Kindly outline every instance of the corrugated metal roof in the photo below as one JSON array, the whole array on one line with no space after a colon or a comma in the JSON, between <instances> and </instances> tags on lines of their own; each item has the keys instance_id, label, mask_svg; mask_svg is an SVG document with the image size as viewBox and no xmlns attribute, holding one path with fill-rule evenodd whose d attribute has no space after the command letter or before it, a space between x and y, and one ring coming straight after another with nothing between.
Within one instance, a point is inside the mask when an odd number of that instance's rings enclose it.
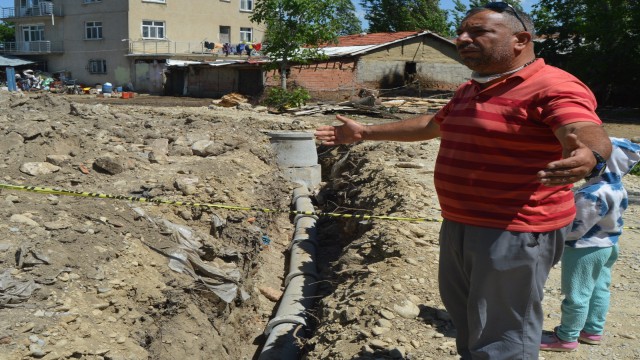
<instances>
[{"instance_id":1,"label":"corrugated metal roof","mask_svg":"<svg viewBox=\"0 0 640 360\"><path fill-rule=\"evenodd\" d=\"M364 45L362 46L352 46L330 47L325 47L320 50L324 53L329 56L340 56L352 54L352 53L370 49L377 45Z\"/></svg>"},{"instance_id":2,"label":"corrugated metal roof","mask_svg":"<svg viewBox=\"0 0 640 360\"><path fill-rule=\"evenodd\" d=\"M193 64L199 64L202 62L198 61L176 60L170 59L166 59L166 65L169 66L185 66Z\"/></svg>"},{"instance_id":3,"label":"corrugated metal roof","mask_svg":"<svg viewBox=\"0 0 640 360\"><path fill-rule=\"evenodd\" d=\"M26 65L34 63L33 61L26 60L18 58L11 56L6 56L0 55L0 66L3 67L10 67Z\"/></svg>"},{"instance_id":4,"label":"corrugated metal roof","mask_svg":"<svg viewBox=\"0 0 640 360\"><path fill-rule=\"evenodd\" d=\"M238 64L254 64L267 62L266 60L260 59L225 60L207 61L193 61L181 60L167 59L166 62L167 66L171 66L184 67L191 65L207 65L215 67L225 66L229 65Z\"/></svg>"}]
</instances>

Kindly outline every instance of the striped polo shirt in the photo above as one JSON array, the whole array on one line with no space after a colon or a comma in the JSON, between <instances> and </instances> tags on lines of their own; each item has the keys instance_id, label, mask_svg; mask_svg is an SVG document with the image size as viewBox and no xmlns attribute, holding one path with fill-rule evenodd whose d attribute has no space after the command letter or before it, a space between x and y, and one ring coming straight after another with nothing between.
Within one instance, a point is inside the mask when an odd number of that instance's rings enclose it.
<instances>
[{"instance_id":1,"label":"striped polo shirt","mask_svg":"<svg viewBox=\"0 0 640 360\"><path fill-rule=\"evenodd\" d=\"M451 101L436 114L433 120L440 124L441 142L435 170L435 183L443 218L465 224L523 232L542 232L555 230L571 223L575 215L575 208L571 185L548 187L538 182L536 174L550 162L562 158L562 148L553 131L559 127L574 122L602 123L595 113L596 101L591 91L575 77L538 59L530 65L495 84L483 89L473 80L460 86Z\"/></svg>"}]
</instances>

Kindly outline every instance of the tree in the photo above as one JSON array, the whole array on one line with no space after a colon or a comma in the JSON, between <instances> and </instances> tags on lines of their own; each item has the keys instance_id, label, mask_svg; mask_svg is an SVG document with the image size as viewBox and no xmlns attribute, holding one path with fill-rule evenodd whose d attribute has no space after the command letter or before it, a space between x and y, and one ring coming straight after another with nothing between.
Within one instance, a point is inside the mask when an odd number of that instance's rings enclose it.
<instances>
[{"instance_id":1,"label":"tree","mask_svg":"<svg viewBox=\"0 0 640 360\"><path fill-rule=\"evenodd\" d=\"M541 0L534 8L533 14L536 20L538 32L543 38L536 50L538 55L545 58L548 63L561 67L575 75L586 83L594 92L599 102L612 105L637 105L640 101L640 94L638 90L640 62L640 2L636 0Z\"/></svg>"},{"instance_id":2,"label":"tree","mask_svg":"<svg viewBox=\"0 0 640 360\"><path fill-rule=\"evenodd\" d=\"M471 0L467 1L470 6L465 5L462 0L453 0L454 5L454 9L450 12L453 19L453 22L449 24L450 28L454 31L460 24L468 11L472 8L482 7L489 1L483 0ZM521 0L504 0L504 2L508 3L518 10L522 11Z\"/></svg>"},{"instance_id":3,"label":"tree","mask_svg":"<svg viewBox=\"0 0 640 360\"><path fill-rule=\"evenodd\" d=\"M0 42L15 41L15 26L11 23L0 22Z\"/></svg>"},{"instance_id":4,"label":"tree","mask_svg":"<svg viewBox=\"0 0 640 360\"><path fill-rule=\"evenodd\" d=\"M317 45L335 42L339 34L345 30L345 26L342 22L346 5L344 0L258 0L250 20L258 24L266 25L264 53L274 64L278 64L281 77L281 87L286 90L287 70L291 62L300 63L305 63L311 60L326 58Z\"/></svg>"},{"instance_id":5,"label":"tree","mask_svg":"<svg viewBox=\"0 0 640 360\"><path fill-rule=\"evenodd\" d=\"M362 25L360 20L356 15L355 9L354 5L351 0L342 0L339 5L338 12L338 20L342 25L342 29L338 33L339 36L358 34L362 32Z\"/></svg>"},{"instance_id":6,"label":"tree","mask_svg":"<svg viewBox=\"0 0 640 360\"><path fill-rule=\"evenodd\" d=\"M365 18L369 23L369 32L388 32L428 30L440 34L448 34L447 13L439 7L439 0L361 0L361 5L366 13Z\"/></svg>"}]
</instances>

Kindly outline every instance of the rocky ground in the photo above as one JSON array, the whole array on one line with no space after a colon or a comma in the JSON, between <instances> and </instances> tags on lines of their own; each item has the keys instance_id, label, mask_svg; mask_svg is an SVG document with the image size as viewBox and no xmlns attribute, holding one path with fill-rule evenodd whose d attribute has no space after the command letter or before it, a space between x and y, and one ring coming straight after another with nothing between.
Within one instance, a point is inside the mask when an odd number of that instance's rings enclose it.
<instances>
[{"instance_id":1,"label":"rocky ground","mask_svg":"<svg viewBox=\"0 0 640 360\"><path fill-rule=\"evenodd\" d=\"M226 108L210 106L211 100L138 97L134 101L40 94L21 95L4 92L0 94L0 153L3 185L18 186L0 191L0 359L258 359L265 326L274 313L286 273L287 248L294 228L288 210L294 185L281 177L265 131L310 131L320 124L332 121L332 116L320 115L301 117L268 114L260 107ZM323 216L318 220L320 289L318 308L308 315L316 327L309 340L299 339L305 359L455 359L454 330L438 296L437 280L439 208L431 179L438 141L419 143L363 143L350 147L318 148L325 184L314 197L320 210L336 213L366 212L377 215L433 218L422 222L378 220L368 221ZM621 243L621 257L615 268L611 312L602 346L582 345L575 354L541 354L548 359L640 359L637 298L640 290L640 231L628 229ZM144 203L86 193L150 197L175 201L282 209L286 211L266 213L229 208ZM560 296L558 268L553 270L546 291L547 330L558 324ZM625 178L632 201L625 219L628 226L640 226L640 177ZM613 136L640 136L640 125L610 121L606 126ZM83 194L58 193L24 191L27 186L62 189ZM389 121L361 117L364 122Z\"/></svg>"}]
</instances>

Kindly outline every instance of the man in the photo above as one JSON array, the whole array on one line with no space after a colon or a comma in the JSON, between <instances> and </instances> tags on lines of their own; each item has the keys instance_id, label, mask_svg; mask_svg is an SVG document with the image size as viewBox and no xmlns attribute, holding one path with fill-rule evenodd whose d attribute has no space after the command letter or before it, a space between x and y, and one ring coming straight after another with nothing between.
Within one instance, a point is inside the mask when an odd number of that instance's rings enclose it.
<instances>
[{"instance_id":1,"label":"man","mask_svg":"<svg viewBox=\"0 0 640 360\"><path fill-rule=\"evenodd\" d=\"M327 145L352 143L361 140L421 141L441 137L441 143L433 175L444 220L440 232L440 255L439 284L442 300L457 330L456 341L458 352L464 359L537 359L541 337L543 288L551 267L561 256L564 240L575 213L571 184L589 175L598 173L611 152L611 144L595 112L596 102L590 90L576 78L535 58L532 40L533 24L529 16L500 1L469 11L459 27L456 45L463 62L473 71L472 80L460 86L451 101L434 116L423 115L393 123L366 126L339 115L342 126L325 126L317 129L316 137Z\"/></svg>"}]
</instances>

